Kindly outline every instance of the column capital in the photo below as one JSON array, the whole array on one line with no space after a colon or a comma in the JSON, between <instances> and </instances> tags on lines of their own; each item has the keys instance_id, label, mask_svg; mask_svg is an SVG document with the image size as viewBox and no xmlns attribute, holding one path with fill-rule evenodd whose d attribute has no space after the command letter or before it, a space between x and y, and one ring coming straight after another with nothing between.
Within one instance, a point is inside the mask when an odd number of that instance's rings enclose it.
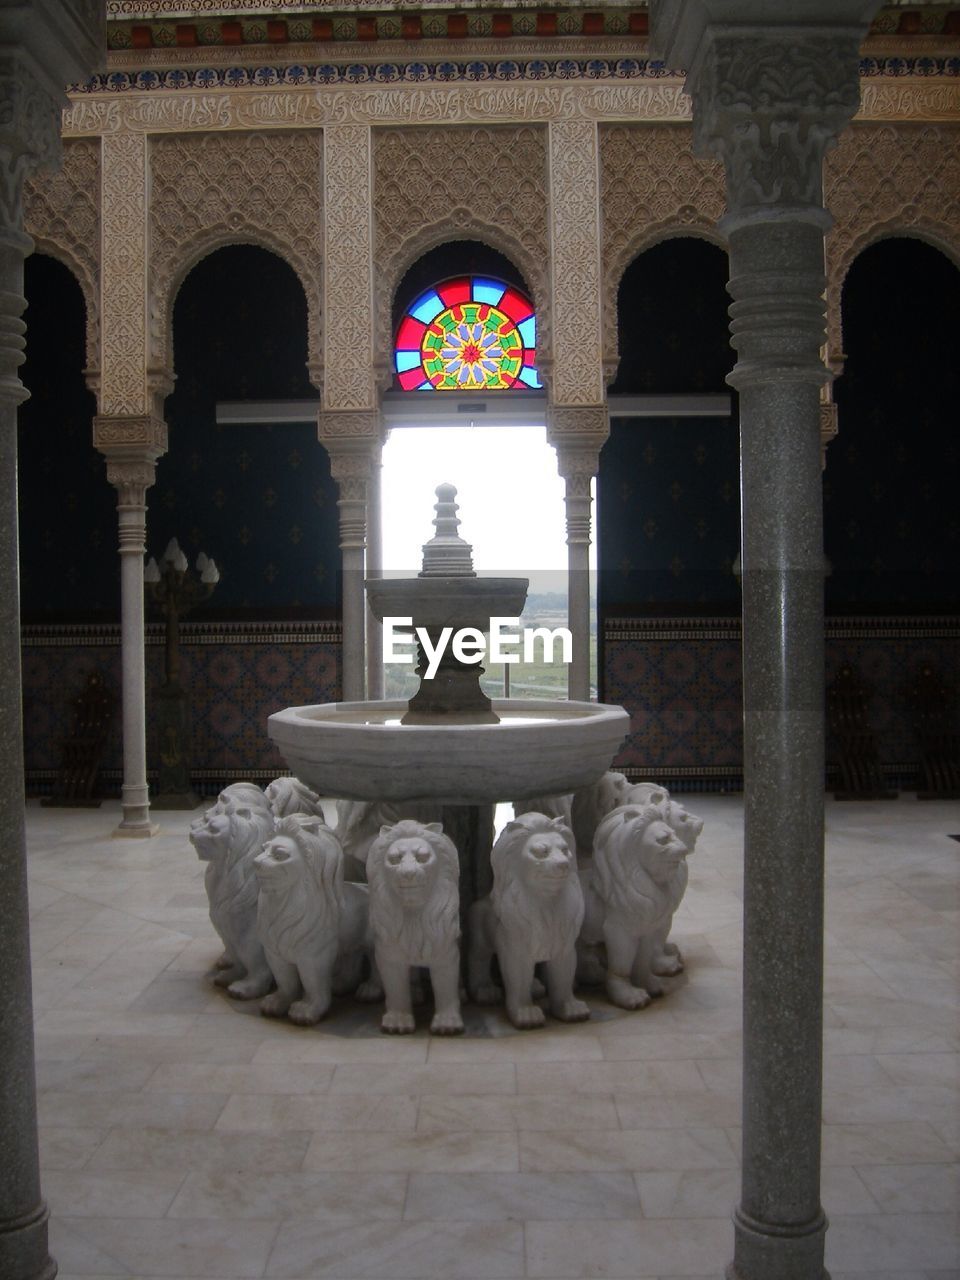
<instances>
[{"instance_id":1,"label":"column capital","mask_svg":"<svg viewBox=\"0 0 960 1280\"><path fill-rule=\"evenodd\" d=\"M585 475L588 481L598 472L599 452L609 433L609 412L606 404L586 406L547 405L547 439L557 452L559 473L567 480L576 475Z\"/></svg>"},{"instance_id":2,"label":"column capital","mask_svg":"<svg viewBox=\"0 0 960 1280\"><path fill-rule=\"evenodd\" d=\"M337 452L361 451L366 447L375 446L379 448L383 439L383 424L380 409L322 409L318 414L318 440L332 454Z\"/></svg>"},{"instance_id":3,"label":"column capital","mask_svg":"<svg viewBox=\"0 0 960 1280\"><path fill-rule=\"evenodd\" d=\"M162 420L146 415L135 416L97 415L93 422L93 444L106 458L108 482L118 489L118 503L123 507L144 507L145 491L154 483L156 461L167 449L167 426Z\"/></svg>"},{"instance_id":4,"label":"column capital","mask_svg":"<svg viewBox=\"0 0 960 1280\"><path fill-rule=\"evenodd\" d=\"M878 0L809 0L798 22L794 6L764 6L761 21L752 20L740 0L651 0L652 42L666 59L687 69L686 88L693 100L695 148L721 158L726 169L728 212L722 224L728 231L748 221L792 217L810 220L825 228L830 221L822 206L822 159L859 106L859 47Z\"/></svg>"}]
</instances>

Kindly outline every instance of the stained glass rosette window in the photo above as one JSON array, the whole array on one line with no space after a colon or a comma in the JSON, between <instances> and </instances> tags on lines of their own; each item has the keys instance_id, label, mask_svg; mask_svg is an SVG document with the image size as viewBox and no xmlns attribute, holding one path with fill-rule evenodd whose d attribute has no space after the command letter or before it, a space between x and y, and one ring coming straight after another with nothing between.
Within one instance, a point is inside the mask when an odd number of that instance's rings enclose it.
<instances>
[{"instance_id":1,"label":"stained glass rosette window","mask_svg":"<svg viewBox=\"0 0 960 1280\"><path fill-rule=\"evenodd\" d=\"M515 388L541 389L536 367L536 319L531 301L519 290L500 281L477 277L462 277L447 281L423 293L410 305L398 328L395 347L395 368L401 389L413 391L495 391Z\"/></svg>"}]
</instances>

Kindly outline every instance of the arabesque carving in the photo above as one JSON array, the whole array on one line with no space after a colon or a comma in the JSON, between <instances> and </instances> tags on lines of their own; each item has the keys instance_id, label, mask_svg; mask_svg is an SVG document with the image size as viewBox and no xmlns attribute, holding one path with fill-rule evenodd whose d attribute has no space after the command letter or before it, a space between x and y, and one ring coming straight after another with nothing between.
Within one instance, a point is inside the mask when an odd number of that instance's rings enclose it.
<instances>
[{"instance_id":1,"label":"arabesque carving","mask_svg":"<svg viewBox=\"0 0 960 1280\"><path fill-rule=\"evenodd\" d=\"M604 365L609 379L615 375L619 356L617 330L617 295L623 272L639 252L672 235L695 235L720 243L716 225L725 208L723 171L719 163L693 155L692 129L687 125L606 124L600 128L603 289Z\"/></svg>"},{"instance_id":2,"label":"arabesque carving","mask_svg":"<svg viewBox=\"0 0 960 1280\"><path fill-rule=\"evenodd\" d=\"M560 404L597 405L604 397L601 319L600 185L597 126L591 121L552 122L549 129L552 283L551 311L553 340L550 384L551 398Z\"/></svg>"},{"instance_id":3,"label":"arabesque carving","mask_svg":"<svg viewBox=\"0 0 960 1280\"><path fill-rule=\"evenodd\" d=\"M156 138L151 140L151 332L155 365L169 368L173 360L170 336L175 293L187 271L209 252L226 244L255 243L276 253L292 266L304 287L308 309L308 367L315 382L322 367L321 336L321 283L323 248L321 193L322 137L316 132L217 134Z\"/></svg>"},{"instance_id":4,"label":"arabesque carving","mask_svg":"<svg viewBox=\"0 0 960 1280\"><path fill-rule=\"evenodd\" d=\"M101 357L100 412L105 415L142 415L150 411L145 373L149 360L146 314L146 267L148 251L146 215L147 165L147 138L141 134L115 134L102 139L102 186Z\"/></svg>"},{"instance_id":5,"label":"arabesque carving","mask_svg":"<svg viewBox=\"0 0 960 1280\"><path fill-rule=\"evenodd\" d=\"M828 348L832 365L841 366L843 350L841 299L843 282L855 257L870 243L885 236L906 235L924 239L947 254L960 268L960 124L852 125L826 160L824 179L825 202L835 221L826 238Z\"/></svg>"},{"instance_id":6,"label":"arabesque carving","mask_svg":"<svg viewBox=\"0 0 960 1280\"><path fill-rule=\"evenodd\" d=\"M369 410L377 403L373 369L374 330L373 319L373 251L371 147L370 130L365 125L331 126L325 131L324 211L330 251L327 255L324 288L327 346L325 354L324 404L335 410Z\"/></svg>"},{"instance_id":7,"label":"arabesque carving","mask_svg":"<svg viewBox=\"0 0 960 1280\"><path fill-rule=\"evenodd\" d=\"M377 131L374 135L374 188L377 277L376 319L378 368L390 369L392 332L391 309L394 294L406 270L426 251L448 240L478 239L509 256L521 272L538 313L538 348L550 351L550 327L547 303L547 267L549 256L546 198L547 174L547 130L538 126L519 125L503 127L415 127Z\"/></svg>"},{"instance_id":8,"label":"arabesque carving","mask_svg":"<svg viewBox=\"0 0 960 1280\"><path fill-rule=\"evenodd\" d=\"M93 139L75 139L64 142L61 169L43 170L29 176L24 185L24 228L33 238L38 252L49 254L68 266L79 282L86 306L86 362L89 369L95 369L99 362L100 338L100 142Z\"/></svg>"}]
</instances>

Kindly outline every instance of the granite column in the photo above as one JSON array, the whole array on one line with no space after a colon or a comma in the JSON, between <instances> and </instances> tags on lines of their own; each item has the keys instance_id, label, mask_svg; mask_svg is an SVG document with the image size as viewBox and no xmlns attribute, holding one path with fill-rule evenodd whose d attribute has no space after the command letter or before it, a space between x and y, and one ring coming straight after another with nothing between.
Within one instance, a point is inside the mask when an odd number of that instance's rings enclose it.
<instances>
[{"instance_id":1,"label":"granite column","mask_svg":"<svg viewBox=\"0 0 960 1280\"><path fill-rule=\"evenodd\" d=\"M716 154L725 165L728 209L721 225L729 241L732 342L738 359L729 380L740 392L745 809L743 1154L741 1200L734 1216L735 1248L729 1280L823 1280L826 1219L819 1202L823 967L823 721L824 697L823 565L820 455L820 392L829 375L821 359L824 331L823 235L830 223L822 198L822 157L859 105L858 50L871 6L854 0L813 0L798 23L794 6L753 5L748 19L737 0L655 0L652 10L654 44L671 63L687 68L698 149Z\"/></svg>"}]
</instances>

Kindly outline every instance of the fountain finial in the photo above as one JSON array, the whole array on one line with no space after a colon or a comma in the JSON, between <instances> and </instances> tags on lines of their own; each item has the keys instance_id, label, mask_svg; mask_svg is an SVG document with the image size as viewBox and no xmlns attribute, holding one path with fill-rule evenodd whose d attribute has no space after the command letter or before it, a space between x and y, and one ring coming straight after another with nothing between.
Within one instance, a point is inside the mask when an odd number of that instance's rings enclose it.
<instances>
[{"instance_id":1,"label":"fountain finial","mask_svg":"<svg viewBox=\"0 0 960 1280\"><path fill-rule=\"evenodd\" d=\"M455 514L459 508L455 500L457 489L451 484L445 483L438 486L435 491L438 500L435 505L436 517L433 522L436 532L433 538L423 545L423 561L419 577L477 577L472 562L472 546L458 535L460 521Z\"/></svg>"}]
</instances>

